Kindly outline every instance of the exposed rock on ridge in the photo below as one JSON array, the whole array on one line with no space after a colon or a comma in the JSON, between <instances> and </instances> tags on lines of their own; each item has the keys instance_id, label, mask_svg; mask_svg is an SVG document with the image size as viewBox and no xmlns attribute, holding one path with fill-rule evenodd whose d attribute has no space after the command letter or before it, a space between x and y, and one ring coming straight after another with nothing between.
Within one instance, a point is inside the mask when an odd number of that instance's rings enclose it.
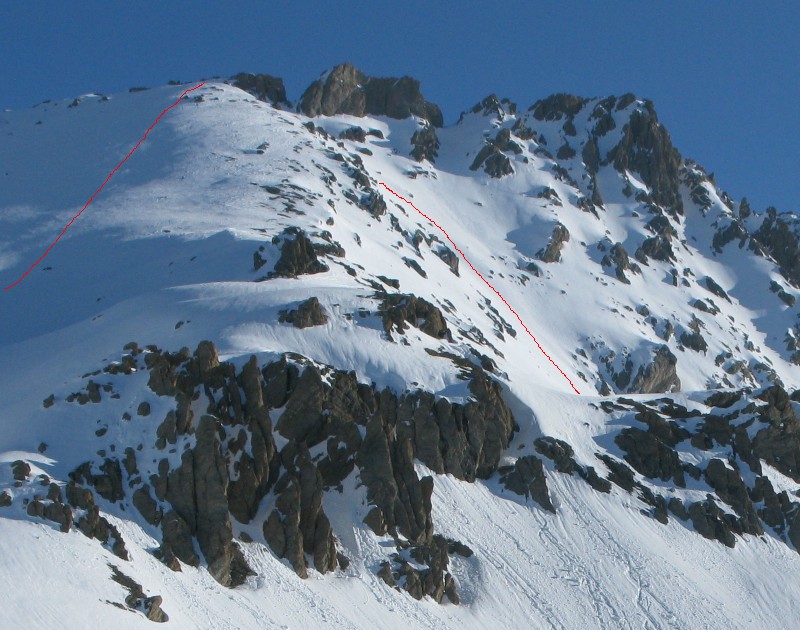
<instances>
[{"instance_id":1,"label":"exposed rock on ridge","mask_svg":"<svg viewBox=\"0 0 800 630\"><path fill-rule=\"evenodd\" d=\"M419 81L410 77L394 78L377 78L368 76L350 64L343 64L335 67L322 78L311 84L302 95L298 109L308 116L347 114L361 117L366 115L381 116L403 119L413 115L426 119L435 127L442 127L443 117L438 106L425 100L419 89Z\"/></svg>"}]
</instances>

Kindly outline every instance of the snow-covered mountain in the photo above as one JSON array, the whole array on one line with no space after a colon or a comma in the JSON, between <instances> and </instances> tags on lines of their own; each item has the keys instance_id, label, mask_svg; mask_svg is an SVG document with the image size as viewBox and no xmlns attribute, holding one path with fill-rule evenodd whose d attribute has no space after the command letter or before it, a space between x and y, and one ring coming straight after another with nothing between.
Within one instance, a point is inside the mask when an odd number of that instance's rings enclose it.
<instances>
[{"instance_id":1,"label":"snow-covered mountain","mask_svg":"<svg viewBox=\"0 0 800 630\"><path fill-rule=\"evenodd\" d=\"M412 78L380 79L343 64L326 73L292 106L279 78L244 74L227 81L208 81L169 112L38 267L0 298L0 565L7 627L137 627L167 620L174 627L521 627L793 627L800 588L800 423L799 220L731 199L704 168L679 154L649 101L630 96L587 99L559 93L525 108L490 95L448 127ZM0 114L0 281L7 287L28 270L158 115L191 84L107 96L87 95Z\"/></svg>"}]
</instances>

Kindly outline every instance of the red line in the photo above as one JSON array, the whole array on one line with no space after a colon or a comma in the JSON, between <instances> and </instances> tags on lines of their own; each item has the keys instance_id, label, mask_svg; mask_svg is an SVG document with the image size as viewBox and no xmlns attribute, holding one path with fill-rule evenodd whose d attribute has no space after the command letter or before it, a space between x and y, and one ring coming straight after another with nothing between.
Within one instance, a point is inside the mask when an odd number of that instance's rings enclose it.
<instances>
[{"instance_id":1,"label":"red line","mask_svg":"<svg viewBox=\"0 0 800 630\"><path fill-rule=\"evenodd\" d=\"M32 264L29 268L20 278L10 285L3 289L7 291L22 282L25 278L36 266L42 262L71 226L77 220L93 201L97 195L101 192L106 184L120 168L132 155L146 139L149 133L158 123L163 116L170 110L179 104L185 95L203 86L206 82L202 82L192 88L185 90L177 100L171 105L162 111L155 120L148 128L136 144L109 174L101 185L89 199L80 211L72 217L55 240L46 250L42 256Z\"/></svg>"},{"instance_id":2,"label":"red line","mask_svg":"<svg viewBox=\"0 0 800 630\"><path fill-rule=\"evenodd\" d=\"M442 232L461 257L486 285L497 295L513 314L542 353L549 361L568 382L576 394L581 394L570 379L565 373L553 360L542 347L536 338L528 328L517 313L506 300L503 296L473 265L461 250L450 237L448 233L433 219L423 212L412 203L400 195L383 182L378 183L384 188L410 206Z\"/></svg>"}]
</instances>

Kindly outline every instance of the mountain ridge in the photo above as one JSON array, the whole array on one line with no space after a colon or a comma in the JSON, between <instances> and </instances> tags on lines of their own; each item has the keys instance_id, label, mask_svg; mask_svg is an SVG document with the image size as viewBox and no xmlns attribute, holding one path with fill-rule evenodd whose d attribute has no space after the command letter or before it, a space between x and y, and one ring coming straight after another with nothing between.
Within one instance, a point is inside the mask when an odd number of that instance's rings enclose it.
<instances>
[{"instance_id":1,"label":"mountain ridge","mask_svg":"<svg viewBox=\"0 0 800 630\"><path fill-rule=\"evenodd\" d=\"M2 301L0 382L8 404L0 416L0 521L11 537L31 541L34 531L66 530L15 552L32 561L56 543L77 554L96 549L91 576L72 591L100 620L134 625L165 613L175 625L198 625L188 611L197 606L213 624L250 627L258 617L347 625L481 626L493 620L586 626L691 623L723 628L749 617L779 627L792 611L791 589L779 589L797 565L799 468L796 219L734 203L702 168L678 154L650 104L633 96L589 100L557 94L524 110L491 96L446 127L420 115L434 111L409 81L392 98L417 104L403 118L366 109L390 100L353 98L351 86L328 99L350 110L320 117L290 110L280 85L265 75L236 76L249 91L212 81L176 108L104 195L38 271ZM2 274L14 275L102 169L180 89L180 85L2 113L0 159L10 174L0 196ZM498 289L586 393L575 397L493 295L483 289L433 227L383 193L381 180L431 215ZM752 570L769 589L770 599L748 598ZM108 562L141 587L126 591L109 577ZM66 618L79 622L82 613L53 594ZM16 590L20 626L32 601ZM300 607L275 606L274 585ZM71 576L71 567L62 560L41 570ZM60 609L44 603L41 618L54 620ZM14 563L0 568L13 583ZM383 96L398 82L378 85ZM307 606L319 594L322 610Z\"/></svg>"}]
</instances>

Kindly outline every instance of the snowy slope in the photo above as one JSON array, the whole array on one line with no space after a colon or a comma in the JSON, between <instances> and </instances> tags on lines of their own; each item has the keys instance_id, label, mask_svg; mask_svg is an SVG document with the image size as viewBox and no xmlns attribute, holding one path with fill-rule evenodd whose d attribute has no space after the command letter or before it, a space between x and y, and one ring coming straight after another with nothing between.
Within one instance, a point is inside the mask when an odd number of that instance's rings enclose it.
<instances>
[{"instance_id":1,"label":"snowy slope","mask_svg":"<svg viewBox=\"0 0 800 630\"><path fill-rule=\"evenodd\" d=\"M615 485L609 493L594 491L577 476L561 474L546 457L547 484L556 514L506 489L500 473L472 482L436 472L431 509L437 533L464 541L476 553L449 560L462 602L458 606L397 592L376 575L393 542L363 524L369 502L356 470L322 499L339 547L351 561L350 567L303 580L258 537L275 497L267 495L251 523L234 523L234 532L256 540L239 545L254 574L234 590L218 584L203 567L173 572L153 556L161 535L129 502L97 499L101 512L118 528L131 556L127 563L74 529L63 535L52 522L29 516L24 504L40 492L36 475L43 473L63 487L79 465L145 443L138 456L143 477L157 472L158 451L147 442L176 401L150 391L143 354L132 375L87 376L122 359L127 341L176 351L212 339L221 359L241 370L252 354L261 366L290 352L356 375L357 380L399 393L420 389L459 405L472 399L456 360L486 355L519 427L500 463L509 466L534 451L533 440L549 435L571 444L577 462L610 473L595 453L624 457L614 438L625 428L637 425L630 411L608 411L602 393L624 393L663 345L674 355L678 386L626 397L643 402L669 397L703 416L720 411L703 403L714 388L765 388L777 381L790 393L800 385L800 371L785 338L797 323L796 290L773 260L737 243L715 248L717 230L738 218L735 205L708 178L690 184L691 164L684 163L680 191L683 213L660 211L640 173L601 163L595 173L587 171L582 149L592 140L597 100L583 105L566 131L562 120L541 120L529 112L478 108L437 133L440 146L434 162L412 159L410 138L426 124L417 118L337 116L312 118L267 104L228 84L208 83L171 112L40 266L18 286L0 296L0 392L0 485L14 501L0 510L0 563L13 627L149 625L144 615L108 604L125 600L125 590L110 579L109 562L163 599L163 607L175 627L295 627L309 624L348 627L476 627L521 625L569 627L791 627L800 557L781 530L739 537L733 549L699 535L690 521L655 522L645 501ZM27 269L158 114L186 88L175 86L107 97L91 95L0 114L0 275L7 286ZM396 293L381 277L440 309L452 338L426 335L418 322L386 339L380 290ZM301 228L318 247L328 272L264 279L279 259L286 228ZM602 259L617 242L631 255L652 236L655 216L666 217L674 260L648 258L621 280ZM383 182L438 222L480 273L505 297L544 349L582 393L578 397L494 292L461 259L457 275L437 253L449 244L442 232L379 185ZM518 150L503 149L513 172L498 179L471 165L483 147L507 128ZM323 325L300 329L279 321L280 311L295 308L313 295L329 317ZM615 126L598 141L601 157L622 141L626 121L649 105L635 99L609 113ZM710 490L703 480L680 487L637 473L637 480L657 494L700 502ZM678 446L681 461L705 469L712 457L728 458L726 444L700 449ZM68 402L92 377L110 386L99 404ZM540 260L558 224L570 233L556 263ZM766 461L764 471L777 491L797 492L798 482ZM335 139L353 126L381 132L362 141ZM708 346L698 352L680 339L695 326ZM134 416L145 402L152 420L120 421L124 413ZM17 460L32 466L24 482L12 478ZM387 212L368 211L379 194ZM699 431L696 420L682 421L688 432ZM787 299L779 299L770 282L779 283ZM603 203L586 203L596 188ZM728 295L711 292L708 277ZM418 457L419 478L430 473Z\"/></svg>"}]
</instances>

